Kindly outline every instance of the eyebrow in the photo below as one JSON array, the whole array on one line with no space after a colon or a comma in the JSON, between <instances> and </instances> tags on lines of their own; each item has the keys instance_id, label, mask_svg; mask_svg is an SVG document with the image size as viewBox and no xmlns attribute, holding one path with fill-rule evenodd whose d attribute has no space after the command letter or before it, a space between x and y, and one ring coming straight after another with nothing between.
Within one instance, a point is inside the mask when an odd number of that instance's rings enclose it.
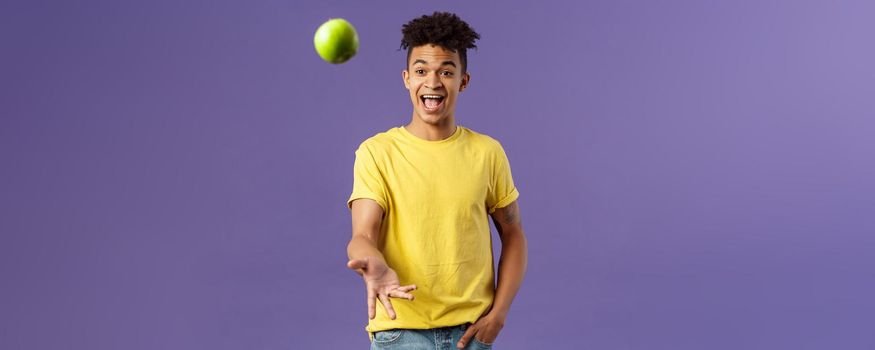
<instances>
[{"instance_id":1,"label":"eyebrow","mask_svg":"<svg viewBox=\"0 0 875 350\"><path fill-rule=\"evenodd\" d=\"M446 61L442 62L441 66L448 65L452 65L450 66L456 67L456 65L454 62L450 61ZM418 63L426 64L427 66L427 62L421 59L416 59L413 63L412 65L414 65Z\"/></svg>"}]
</instances>

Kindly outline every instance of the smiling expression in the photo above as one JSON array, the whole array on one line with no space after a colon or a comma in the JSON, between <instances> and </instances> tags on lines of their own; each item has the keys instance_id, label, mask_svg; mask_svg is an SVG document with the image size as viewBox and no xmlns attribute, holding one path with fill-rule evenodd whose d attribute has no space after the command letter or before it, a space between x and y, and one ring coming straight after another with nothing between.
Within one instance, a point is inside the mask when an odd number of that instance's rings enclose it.
<instances>
[{"instance_id":1,"label":"smiling expression","mask_svg":"<svg viewBox=\"0 0 875 350\"><path fill-rule=\"evenodd\" d=\"M455 105L459 92L465 89L470 79L468 72L462 73L460 57L458 53L446 50L441 46L430 44L412 48L407 70L403 71L404 84L409 91L414 111L414 116L431 125L439 126L452 121Z\"/></svg>"}]
</instances>

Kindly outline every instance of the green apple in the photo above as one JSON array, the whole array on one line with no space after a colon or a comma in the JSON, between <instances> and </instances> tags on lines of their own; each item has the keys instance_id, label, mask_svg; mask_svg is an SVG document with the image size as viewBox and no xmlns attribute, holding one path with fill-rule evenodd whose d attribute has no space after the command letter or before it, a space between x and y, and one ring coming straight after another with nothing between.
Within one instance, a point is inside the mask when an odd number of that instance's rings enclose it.
<instances>
[{"instance_id":1,"label":"green apple","mask_svg":"<svg viewBox=\"0 0 875 350\"><path fill-rule=\"evenodd\" d=\"M317 30L314 37L314 42L315 48L320 57L326 61L335 64L339 64L347 61L355 55L359 46L359 41L357 33L354 27L347 21L340 18L331 19L321 25Z\"/></svg>"}]
</instances>

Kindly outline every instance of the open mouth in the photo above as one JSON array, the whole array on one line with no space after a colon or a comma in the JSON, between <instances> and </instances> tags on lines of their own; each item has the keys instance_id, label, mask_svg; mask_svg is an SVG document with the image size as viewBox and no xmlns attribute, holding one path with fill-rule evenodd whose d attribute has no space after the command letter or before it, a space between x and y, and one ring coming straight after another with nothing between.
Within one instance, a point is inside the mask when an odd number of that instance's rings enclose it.
<instances>
[{"instance_id":1,"label":"open mouth","mask_svg":"<svg viewBox=\"0 0 875 350\"><path fill-rule=\"evenodd\" d=\"M443 100L444 102L445 97L441 95L431 94L427 94L425 95L421 95L420 98L426 111L437 111L442 105Z\"/></svg>"}]
</instances>

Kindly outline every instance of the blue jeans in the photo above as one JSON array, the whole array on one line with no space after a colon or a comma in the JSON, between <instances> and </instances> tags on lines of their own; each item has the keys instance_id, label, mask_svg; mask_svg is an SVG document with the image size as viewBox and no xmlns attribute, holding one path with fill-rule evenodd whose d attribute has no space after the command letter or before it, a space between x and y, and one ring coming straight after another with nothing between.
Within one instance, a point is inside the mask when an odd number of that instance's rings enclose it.
<instances>
[{"instance_id":1,"label":"blue jeans","mask_svg":"<svg viewBox=\"0 0 875 350\"><path fill-rule=\"evenodd\" d=\"M457 326L428 329L421 330L417 329L395 329L384 331L374 332L370 350L457 350L456 345L469 326L468 324L464 324ZM463 350L485 350L492 349L492 345L479 342L473 336Z\"/></svg>"}]
</instances>

